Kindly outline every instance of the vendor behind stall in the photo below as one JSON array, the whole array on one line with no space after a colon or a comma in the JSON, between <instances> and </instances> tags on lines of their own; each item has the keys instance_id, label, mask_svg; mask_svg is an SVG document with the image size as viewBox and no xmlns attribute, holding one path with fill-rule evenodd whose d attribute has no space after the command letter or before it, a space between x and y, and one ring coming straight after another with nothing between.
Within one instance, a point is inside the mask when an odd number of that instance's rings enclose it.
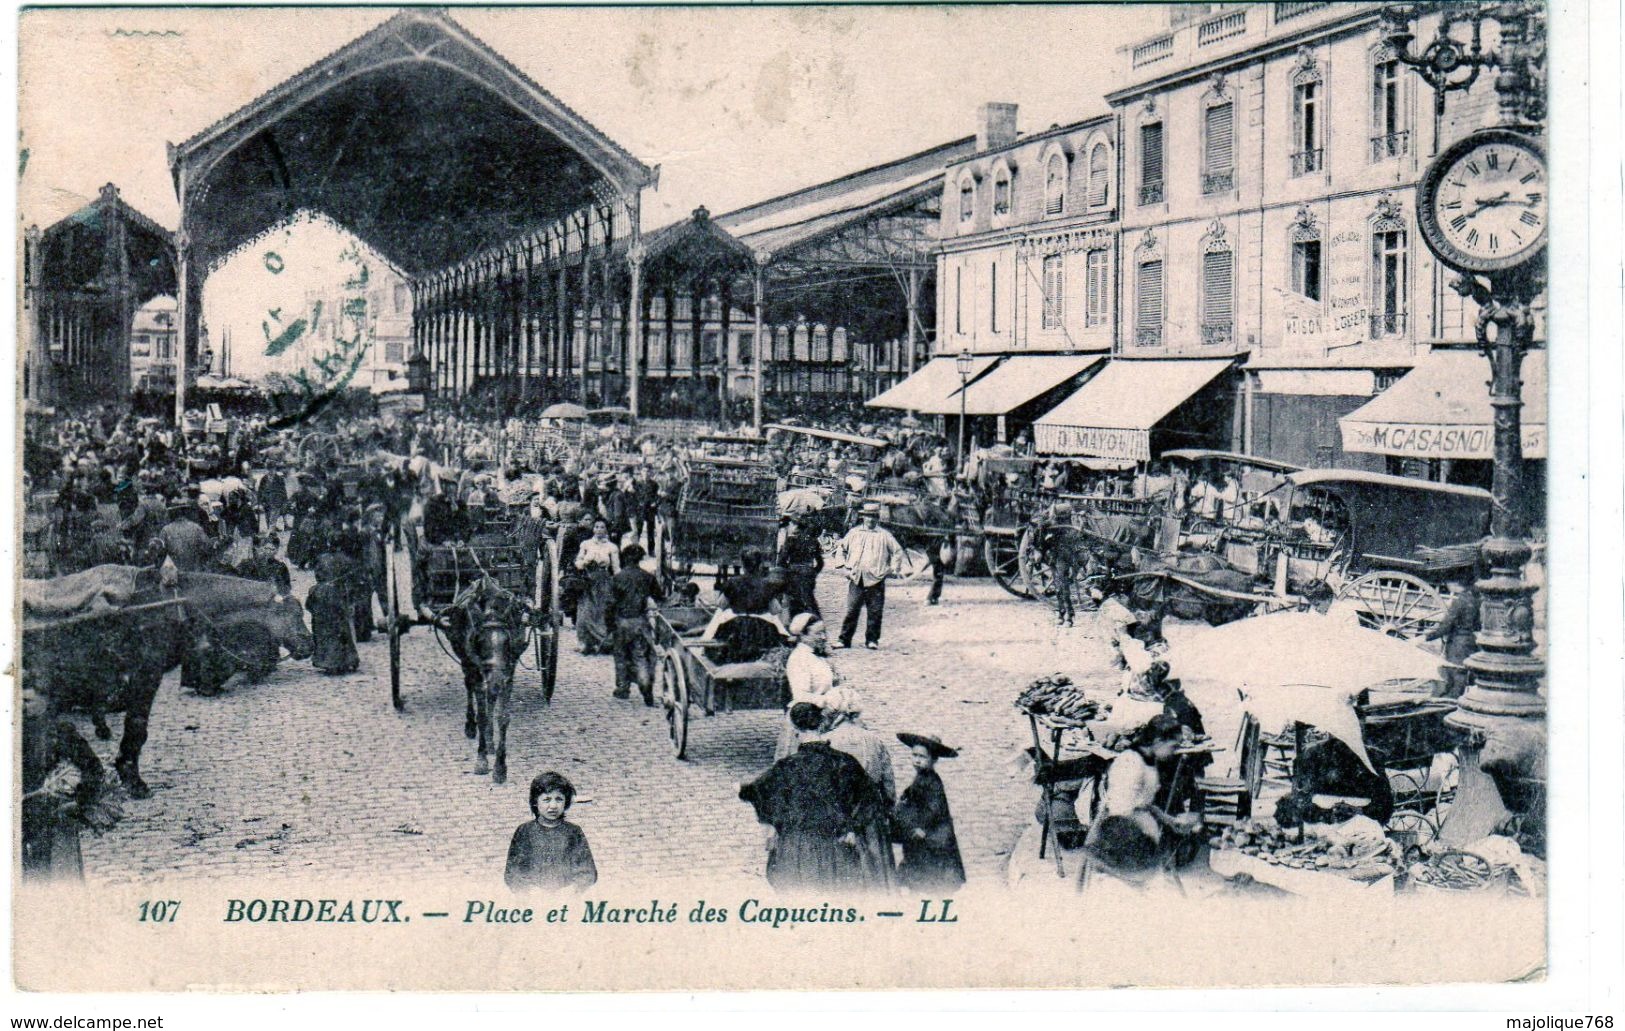
<instances>
[{"instance_id":1,"label":"vendor behind stall","mask_svg":"<svg viewBox=\"0 0 1625 1031\"><path fill-rule=\"evenodd\" d=\"M1286 828L1308 823L1341 823L1356 815L1364 815L1380 824L1386 824L1393 814L1394 800L1392 789L1384 774L1337 737L1329 737L1305 747L1294 763L1291 792L1278 802L1275 813L1276 822Z\"/></svg>"}]
</instances>

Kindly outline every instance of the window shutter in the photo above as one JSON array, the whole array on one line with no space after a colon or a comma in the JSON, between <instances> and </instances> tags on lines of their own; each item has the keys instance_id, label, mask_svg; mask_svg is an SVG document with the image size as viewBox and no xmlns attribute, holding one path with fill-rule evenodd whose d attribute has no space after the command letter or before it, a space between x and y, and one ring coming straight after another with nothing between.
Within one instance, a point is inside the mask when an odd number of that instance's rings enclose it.
<instances>
[{"instance_id":1,"label":"window shutter","mask_svg":"<svg viewBox=\"0 0 1625 1031\"><path fill-rule=\"evenodd\" d=\"M1048 164L1045 192L1046 215L1060 214L1064 209L1064 200L1066 185L1065 159L1058 154L1052 157Z\"/></svg>"},{"instance_id":2,"label":"window shutter","mask_svg":"<svg viewBox=\"0 0 1625 1031\"><path fill-rule=\"evenodd\" d=\"M1163 310L1163 262L1160 260L1141 262L1138 269L1137 298L1138 305L1137 316L1137 325L1144 327L1152 327L1161 325Z\"/></svg>"},{"instance_id":3,"label":"window shutter","mask_svg":"<svg viewBox=\"0 0 1625 1031\"><path fill-rule=\"evenodd\" d=\"M1108 198L1107 177L1107 148L1102 144L1092 149L1090 160L1090 177L1088 203L1092 206L1106 205Z\"/></svg>"},{"instance_id":4,"label":"window shutter","mask_svg":"<svg viewBox=\"0 0 1625 1031\"><path fill-rule=\"evenodd\" d=\"M1051 329L1060 327L1064 300L1064 273L1062 255L1051 255L1043 259L1043 307L1042 318L1043 328Z\"/></svg>"},{"instance_id":5,"label":"window shutter","mask_svg":"<svg viewBox=\"0 0 1625 1031\"><path fill-rule=\"evenodd\" d=\"M1228 251L1213 251L1205 254L1203 264L1203 323L1221 324L1230 322L1233 311L1233 254Z\"/></svg>"},{"instance_id":6,"label":"window shutter","mask_svg":"<svg viewBox=\"0 0 1625 1031\"><path fill-rule=\"evenodd\" d=\"M1205 170L1212 172L1226 171L1234 168L1233 145L1233 104L1225 103L1207 108L1205 114Z\"/></svg>"},{"instance_id":7,"label":"window shutter","mask_svg":"<svg viewBox=\"0 0 1625 1031\"><path fill-rule=\"evenodd\" d=\"M1163 183L1163 129L1162 122L1141 126L1141 185Z\"/></svg>"},{"instance_id":8,"label":"window shutter","mask_svg":"<svg viewBox=\"0 0 1625 1031\"><path fill-rule=\"evenodd\" d=\"M1087 276L1087 316L1086 320L1089 325L1098 325L1104 322L1106 311L1106 263L1107 251L1095 250L1088 253Z\"/></svg>"}]
</instances>

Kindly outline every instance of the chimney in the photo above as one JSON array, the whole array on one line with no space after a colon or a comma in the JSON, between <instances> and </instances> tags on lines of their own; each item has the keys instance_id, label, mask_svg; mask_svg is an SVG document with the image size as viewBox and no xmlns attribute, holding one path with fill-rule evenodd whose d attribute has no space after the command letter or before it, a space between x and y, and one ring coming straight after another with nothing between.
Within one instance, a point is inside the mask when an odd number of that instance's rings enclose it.
<instances>
[{"instance_id":1,"label":"chimney","mask_svg":"<svg viewBox=\"0 0 1625 1031\"><path fill-rule=\"evenodd\" d=\"M1004 147L1015 142L1017 138L1017 103L989 102L979 106L976 147L978 152Z\"/></svg>"}]
</instances>

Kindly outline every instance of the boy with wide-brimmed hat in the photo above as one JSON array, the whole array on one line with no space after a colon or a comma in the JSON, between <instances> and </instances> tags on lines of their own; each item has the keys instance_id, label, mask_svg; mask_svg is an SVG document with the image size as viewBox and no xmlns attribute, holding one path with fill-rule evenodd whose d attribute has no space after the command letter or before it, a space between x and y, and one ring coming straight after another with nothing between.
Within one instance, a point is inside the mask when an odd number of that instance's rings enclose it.
<instances>
[{"instance_id":1,"label":"boy with wide-brimmed hat","mask_svg":"<svg viewBox=\"0 0 1625 1031\"><path fill-rule=\"evenodd\" d=\"M965 876L953 823L942 782L935 769L937 760L957 757L958 752L935 736L904 732L896 735L898 740L909 747L916 778L901 795L892 815L892 840L902 845L903 859L898 869L898 879L906 889L939 894L952 893L964 884Z\"/></svg>"}]
</instances>

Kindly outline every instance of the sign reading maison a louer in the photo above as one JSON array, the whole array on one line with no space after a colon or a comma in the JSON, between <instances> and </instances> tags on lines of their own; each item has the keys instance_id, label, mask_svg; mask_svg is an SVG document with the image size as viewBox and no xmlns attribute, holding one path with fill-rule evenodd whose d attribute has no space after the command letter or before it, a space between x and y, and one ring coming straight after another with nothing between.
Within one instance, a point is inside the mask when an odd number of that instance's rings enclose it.
<instances>
[{"instance_id":1,"label":"sign reading maison a louer","mask_svg":"<svg viewBox=\"0 0 1625 1031\"><path fill-rule=\"evenodd\" d=\"M1140 429L1054 425L1040 425L1035 426L1035 444L1038 451L1049 454L1089 456L1136 462L1150 461L1149 431Z\"/></svg>"},{"instance_id":2,"label":"sign reading maison a louer","mask_svg":"<svg viewBox=\"0 0 1625 1031\"><path fill-rule=\"evenodd\" d=\"M1341 425L1344 451L1413 457L1494 460L1494 426L1480 424L1472 425L1355 422L1345 419ZM1523 455L1527 458L1544 458L1546 454L1546 434L1544 425L1523 425L1521 429Z\"/></svg>"}]
</instances>

